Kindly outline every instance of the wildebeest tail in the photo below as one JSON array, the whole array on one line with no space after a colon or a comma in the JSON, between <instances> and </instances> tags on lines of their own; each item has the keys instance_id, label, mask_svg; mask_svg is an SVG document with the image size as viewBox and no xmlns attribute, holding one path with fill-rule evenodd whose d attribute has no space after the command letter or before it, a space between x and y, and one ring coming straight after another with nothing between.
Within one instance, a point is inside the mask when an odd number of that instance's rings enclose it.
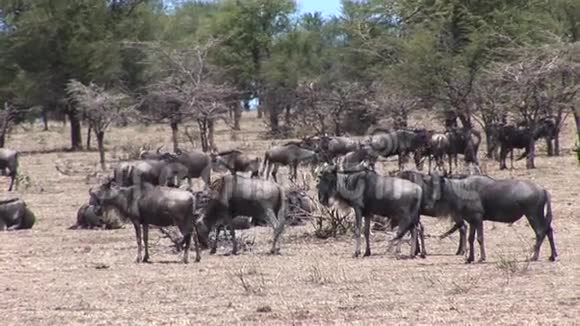
<instances>
[{"instance_id":1,"label":"wildebeest tail","mask_svg":"<svg viewBox=\"0 0 580 326\"><path fill-rule=\"evenodd\" d=\"M551 207L551 197L548 191L546 190L544 190L545 197L546 203L545 202L546 210L546 216L545 214L546 221L546 225L549 227L547 228L551 228L552 218L553 220L553 215Z\"/></svg>"}]
</instances>

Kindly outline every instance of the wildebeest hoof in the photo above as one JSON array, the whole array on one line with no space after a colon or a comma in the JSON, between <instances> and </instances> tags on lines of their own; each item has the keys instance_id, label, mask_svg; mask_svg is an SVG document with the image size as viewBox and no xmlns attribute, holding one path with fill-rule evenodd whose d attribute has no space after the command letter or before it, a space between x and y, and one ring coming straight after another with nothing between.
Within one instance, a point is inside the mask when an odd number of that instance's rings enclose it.
<instances>
[{"instance_id":1,"label":"wildebeest hoof","mask_svg":"<svg viewBox=\"0 0 580 326\"><path fill-rule=\"evenodd\" d=\"M478 260L478 263L484 263L486 260L487 259L481 258Z\"/></svg>"},{"instance_id":2,"label":"wildebeest hoof","mask_svg":"<svg viewBox=\"0 0 580 326\"><path fill-rule=\"evenodd\" d=\"M369 251L365 251L364 256L365 257L371 256L371 252Z\"/></svg>"},{"instance_id":3,"label":"wildebeest hoof","mask_svg":"<svg viewBox=\"0 0 580 326\"><path fill-rule=\"evenodd\" d=\"M426 253L422 253L421 255L420 253L420 258L425 259L426 257Z\"/></svg>"},{"instance_id":4,"label":"wildebeest hoof","mask_svg":"<svg viewBox=\"0 0 580 326\"><path fill-rule=\"evenodd\" d=\"M473 259L467 259L465 262L465 264L471 264L473 261Z\"/></svg>"},{"instance_id":5,"label":"wildebeest hoof","mask_svg":"<svg viewBox=\"0 0 580 326\"><path fill-rule=\"evenodd\" d=\"M353 253L353 258L358 258L360 255L360 251L355 251L354 255Z\"/></svg>"},{"instance_id":6,"label":"wildebeest hoof","mask_svg":"<svg viewBox=\"0 0 580 326\"><path fill-rule=\"evenodd\" d=\"M210 255L214 255L217 251L216 249L211 249L209 253Z\"/></svg>"},{"instance_id":7,"label":"wildebeest hoof","mask_svg":"<svg viewBox=\"0 0 580 326\"><path fill-rule=\"evenodd\" d=\"M550 256L549 259L549 261L554 262L556 261L556 257L554 256Z\"/></svg>"},{"instance_id":8,"label":"wildebeest hoof","mask_svg":"<svg viewBox=\"0 0 580 326\"><path fill-rule=\"evenodd\" d=\"M458 250L455 255L463 256L465 253L465 251L463 250Z\"/></svg>"},{"instance_id":9,"label":"wildebeest hoof","mask_svg":"<svg viewBox=\"0 0 580 326\"><path fill-rule=\"evenodd\" d=\"M280 255L280 249L278 248L276 249L274 249L270 250L270 254L273 255Z\"/></svg>"}]
</instances>

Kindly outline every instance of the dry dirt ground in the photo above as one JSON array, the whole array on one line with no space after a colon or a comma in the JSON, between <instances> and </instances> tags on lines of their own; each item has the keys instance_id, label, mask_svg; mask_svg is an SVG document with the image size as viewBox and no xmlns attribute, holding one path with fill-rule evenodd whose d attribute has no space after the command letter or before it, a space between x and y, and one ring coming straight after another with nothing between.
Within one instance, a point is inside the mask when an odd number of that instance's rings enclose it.
<instances>
[{"instance_id":1,"label":"dry dirt ground","mask_svg":"<svg viewBox=\"0 0 580 326\"><path fill-rule=\"evenodd\" d=\"M155 230L151 242L152 264L135 264L136 245L133 228L128 225L123 229L112 231L84 231L66 229L74 223L77 208L87 200L87 191L98 179L97 152L68 153L60 150L68 145L68 129L56 123L45 133L37 126L18 129L8 142L9 146L22 151L20 189L13 194L5 193L7 178L0 178L1 198L17 196L25 199L38 217L33 230L0 233L0 296L2 325L120 324L124 325L175 324L306 324L457 324L568 325L580 323L580 212L579 191L580 169L572 155L572 127L568 126L563 138L563 157L547 158L541 147L536 170L525 170L523 161L516 163L516 170L499 172L496 163L488 163L486 169L493 177L530 179L546 187L552 193L555 236L560 256L556 263L548 263L549 245L545 241L539 263L525 262L535 237L524 218L513 225L486 223L485 228L488 262L481 264L465 265L462 257L455 256L457 235L442 241L435 238L450 226L450 221L423 218L426 228L428 257L424 259L398 259L386 249L387 234L375 231L372 237L373 256L362 259L353 259L354 241L351 236L328 240L314 238L312 224L289 229L284 233L281 256L266 255L271 237L270 228L258 228L244 232L244 237L256 239L253 249L236 256L226 256L232 247L221 247L215 257L204 252L201 263L180 264L181 257L172 253L166 240ZM169 129L165 126L117 128L106 136L109 164L114 165L123 154L122 149L133 149L144 143L169 143ZM236 142L231 141L231 133L222 127L218 134L218 146L222 149L237 147L258 155L273 142L259 139L263 126L249 115ZM388 163L387 169L395 169L394 163Z\"/></svg>"}]
</instances>

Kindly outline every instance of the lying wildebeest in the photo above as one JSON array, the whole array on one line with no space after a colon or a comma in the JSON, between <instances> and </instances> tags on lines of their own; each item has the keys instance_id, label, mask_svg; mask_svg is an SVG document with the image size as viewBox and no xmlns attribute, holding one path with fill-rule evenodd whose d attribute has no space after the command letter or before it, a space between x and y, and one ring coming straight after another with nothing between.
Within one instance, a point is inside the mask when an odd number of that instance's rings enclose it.
<instances>
[{"instance_id":1,"label":"lying wildebeest","mask_svg":"<svg viewBox=\"0 0 580 326\"><path fill-rule=\"evenodd\" d=\"M210 156L200 151L183 152L179 150L174 154L166 155L161 159L171 163L179 163L186 167L188 172L186 177L187 177L190 189L192 187L191 178L200 178L204 181L206 188L209 186L211 179L211 160Z\"/></svg>"},{"instance_id":2,"label":"lying wildebeest","mask_svg":"<svg viewBox=\"0 0 580 326\"><path fill-rule=\"evenodd\" d=\"M189 248L193 235L196 251L196 262L201 261L197 236L192 234L194 230L194 220L195 199L194 195L187 191L173 188L154 186L148 183L126 187L119 187L112 180L102 185L96 190L90 190L91 196L99 208L114 208L126 218L130 219L135 228L137 244L137 262L149 262L148 243L149 225L165 226L176 225L179 229L183 236L182 245L184 250L183 263L189 263ZM142 257L142 237L145 248L145 255Z\"/></svg>"},{"instance_id":3,"label":"lying wildebeest","mask_svg":"<svg viewBox=\"0 0 580 326\"><path fill-rule=\"evenodd\" d=\"M10 185L8 191L12 191L18 171L18 152L14 150L5 148L0 148L0 170L2 173L2 175L6 175L11 178ZM6 169L9 171L6 173Z\"/></svg>"},{"instance_id":4,"label":"lying wildebeest","mask_svg":"<svg viewBox=\"0 0 580 326\"><path fill-rule=\"evenodd\" d=\"M548 236L551 249L550 261L554 261L557 255L551 223L553 217L551 207L551 199L547 190L529 181L509 180L497 180L484 176L472 176L462 179L449 179L434 174L432 178L432 198L437 201L442 201L451 211L456 224L460 224L463 220L469 223L469 239L470 250L467 262L470 263L474 261L474 238L477 231L477 238L480 248L480 261L485 261L486 257L483 232L483 220L506 223L514 223L525 215L536 235L535 250L530 260L534 261L538 259L540 248L545 237Z\"/></svg>"},{"instance_id":5,"label":"lying wildebeest","mask_svg":"<svg viewBox=\"0 0 580 326\"><path fill-rule=\"evenodd\" d=\"M77 213L77 222L68 229L82 229L105 228L105 222L103 218L103 213L101 209L97 206L85 203L79 209Z\"/></svg>"},{"instance_id":6,"label":"lying wildebeest","mask_svg":"<svg viewBox=\"0 0 580 326\"><path fill-rule=\"evenodd\" d=\"M500 145L500 169L507 169L506 162L507 154L510 153L511 166L513 169L513 150L516 148L526 150L517 160L520 160L527 157L528 159L526 164L527 168L535 168L534 159L535 145L535 141L541 138L548 138L554 132L551 130L552 126L548 123L542 123L542 120L536 128L518 127L510 125L497 126L498 141Z\"/></svg>"},{"instance_id":7,"label":"lying wildebeest","mask_svg":"<svg viewBox=\"0 0 580 326\"><path fill-rule=\"evenodd\" d=\"M139 159L144 160L157 160L161 159L164 155L166 153L161 153L161 149L163 148L163 144L154 151L142 149L139 154Z\"/></svg>"},{"instance_id":8,"label":"lying wildebeest","mask_svg":"<svg viewBox=\"0 0 580 326\"><path fill-rule=\"evenodd\" d=\"M370 226L373 214L388 217L392 220L392 225L398 225L399 227L396 235L392 241L398 241L409 231L412 237L411 244L411 258L417 254L418 231L417 229L420 222L420 210L422 191L419 186L407 180L381 176L370 170L347 171L339 172L335 166L324 166L319 173L318 192L319 201L326 206L332 205L331 200L337 200L353 208L356 216L355 231L356 245L354 254L357 258L360 254L360 243L361 223L364 216L365 220L365 230L366 248L364 256L371 255L370 245ZM425 254L424 240L421 236L421 257Z\"/></svg>"},{"instance_id":9,"label":"lying wildebeest","mask_svg":"<svg viewBox=\"0 0 580 326\"><path fill-rule=\"evenodd\" d=\"M214 167L223 166L234 175L238 172L251 172L251 177L258 177L259 175L260 166L261 162L260 158L256 158L252 159L247 155L237 150L232 150L218 153L211 153L212 165Z\"/></svg>"},{"instance_id":10,"label":"lying wildebeest","mask_svg":"<svg viewBox=\"0 0 580 326\"><path fill-rule=\"evenodd\" d=\"M234 243L232 253L237 255L237 243L235 239L235 228L231 226L234 217L241 216L249 216L253 219L259 219L268 221L274 231L271 253L276 253L280 250L277 246L278 240L284 229L285 225L286 201L284 189L276 183L265 180L247 178L240 176L227 175L211 183L211 197L201 218L197 223L197 230L203 244L208 245L208 236L211 230L221 224L228 225ZM212 247L212 252L216 251Z\"/></svg>"},{"instance_id":11,"label":"lying wildebeest","mask_svg":"<svg viewBox=\"0 0 580 326\"><path fill-rule=\"evenodd\" d=\"M428 141L428 131L421 129L414 130L398 130L393 132L371 136L364 144L370 146L371 149L378 154L384 157L389 157L394 155L398 155L398 159L399 169L402 170L404 158L410 153L413 152L426 145Z\"/></svg>"},{"instance_id":12,"label":"lying wildebeest","mask_svg":"<svg viewBox=\"0 0 580 326\"><path fill-rule=\"evenodd\" d=\"M296 180L298 165L303 162L315 160L316 155L315 151L303 148L294 143L290 143L285 145L273 147L265 153L262 169L260 173L262 176L266 171L265 178L268 179L270 174L277 183L277 172L280 165L289 166L289 174L290 180Z\"/></svg>"},{"instance_id":13,"label":"lying wildebeest","mask_svg":"<svg viewBox=\"0 0 580 326\"><path fill-rule=\"evenodd\" d=\"M5 200L0 200L0 231L7 230L31 229L35 222L35 216L23 200L16 198Z\"/></svg>"},{"instance_id":14,"label":"lying wildebeest","mask_svg":"<svg viewBox=\"0 0 580 326\"><path fill-rule=\"evenodd\" d=\"M437 194L432 189L433 184L431 175L425 175L421 173L413 171L403 171L399 173L399 177L410 181L420 186L422 190L422 197L420 214L432 217L451 217L453 213L445 200L437 200L433 197ZM462 219L460 222L458 219L452 228L441 236L440 239L443 239L458 229L460 232L459 246L456 255L464 255L466 248L466 226Z\"/></svg>"}]
</instances>

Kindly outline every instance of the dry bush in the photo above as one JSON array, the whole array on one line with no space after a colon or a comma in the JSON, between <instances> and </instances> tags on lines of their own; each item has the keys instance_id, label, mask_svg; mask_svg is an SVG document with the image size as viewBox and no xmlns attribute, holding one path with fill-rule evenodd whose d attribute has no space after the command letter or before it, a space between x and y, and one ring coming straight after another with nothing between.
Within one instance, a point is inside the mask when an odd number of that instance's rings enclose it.
<instances>
[{"instance_id":1,"label":"dry bush","mask_svg":"<svg viewBox=\"0 0 580 326\"><path fill-rule=\"evenodd\" d=\"M254 265L248 266L244 264L237 268L227 271L228 276L233 283L238 286L243 290L245 294L265 295L266 287L266 283L264 277L264 273L260 270L259 266Z\"/></svg>"},{"instance_id":2,"label":"dry bush","mask_svg":"<svg viewBox=\"0 0 580 326\"><path fill-rule=\"evenodd\" d=\"M316 202L315 203L316 209L314 210L312 223L314 227L314 233L316 237L323 239L340 236L352 231L354 225L351 217L352 213L345 214L338 209L326 207Z\"/></svg>"}]
</instances>

